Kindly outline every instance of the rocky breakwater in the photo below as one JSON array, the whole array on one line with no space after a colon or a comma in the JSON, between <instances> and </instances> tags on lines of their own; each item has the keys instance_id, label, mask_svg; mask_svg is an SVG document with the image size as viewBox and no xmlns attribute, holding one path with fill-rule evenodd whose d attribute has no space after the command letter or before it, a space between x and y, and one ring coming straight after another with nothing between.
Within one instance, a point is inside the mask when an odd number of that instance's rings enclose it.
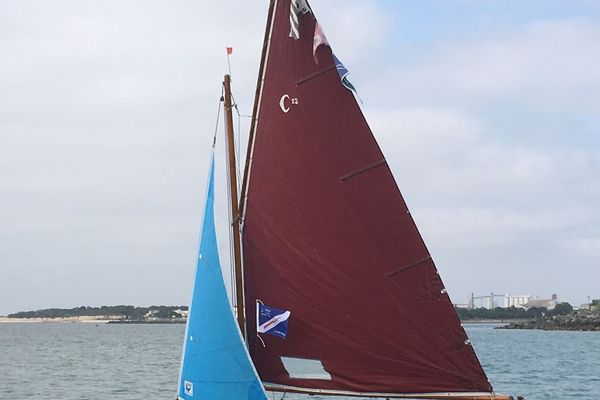
<instances>
[{"instance_id":1,"label":"rocky breakwater","mask_svg":"<svg viewBox=\"0 0 600 400\"><path fill-rule=\"evenodd\" d=\"M513 322L507 325L496 328L499 329L537 329L551 331L596 331L600 332L600 312L596 312L585 310L580 310L565 315L547 316L542 316L532 320L520 322Z\"/></svg>"}]
</instances>

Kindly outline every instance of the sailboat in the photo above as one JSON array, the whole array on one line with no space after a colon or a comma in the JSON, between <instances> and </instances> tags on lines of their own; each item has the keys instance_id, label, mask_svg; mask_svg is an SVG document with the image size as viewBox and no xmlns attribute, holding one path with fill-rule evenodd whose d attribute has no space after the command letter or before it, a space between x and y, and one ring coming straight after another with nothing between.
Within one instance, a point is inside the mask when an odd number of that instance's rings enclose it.
<instances>
[{"instance_id":1,"label":"sailboat","mask_svg":"<svg viewBox=\"0 0 600 400\"><path fill-rule=\"evenodd\" d=\"M399 191L389 167L361 111L354 86L349 82L347 69L335 55L309 4L302 0L270 0L246 158L240 196L237 192L230 75L225 75L223 104L225 112L228 161L231 225L236 284L234 307L229 301L217 249L214 208L214 150L211 162L191 305L186 328L177 399L267 400L267 393L376 398L508 400L514 397L495 393L458 318L432 258Z\"/></svg>"}]
</instances>

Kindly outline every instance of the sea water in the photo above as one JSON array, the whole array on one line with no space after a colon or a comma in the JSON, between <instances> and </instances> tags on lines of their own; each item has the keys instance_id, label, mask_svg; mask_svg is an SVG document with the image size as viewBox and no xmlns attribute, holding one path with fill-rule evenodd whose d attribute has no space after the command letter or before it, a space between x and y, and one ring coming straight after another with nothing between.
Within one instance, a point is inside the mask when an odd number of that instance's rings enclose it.
<instances>
[{"instance_id":1,"label":"sea water","mask_svg":"<svg viewBox=\"0 0 600 400\"><path fill-rule=\"evenodd\" d=\"M175 395L184 330L184 325L31 324L0 324L0 400L24 399L57 400L144 400L175 399ZM529 400L573 399L582 400L600 400L600 332L555 332L512 330L495 330L489 325L466 325L467 332L492 383L498 392L523 395ZM272 399L281 399L281 394L274 394ZM299 397L287 395L286 399L291 400ZM320 396L310 396L316 400Z\"/></svg>"}]
</instances>

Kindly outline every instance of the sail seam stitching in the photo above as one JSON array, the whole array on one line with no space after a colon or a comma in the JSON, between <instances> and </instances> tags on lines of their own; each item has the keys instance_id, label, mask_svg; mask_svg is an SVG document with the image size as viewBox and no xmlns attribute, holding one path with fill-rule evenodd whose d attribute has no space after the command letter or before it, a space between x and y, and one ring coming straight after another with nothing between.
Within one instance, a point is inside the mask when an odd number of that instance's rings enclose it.
<instances>
[{"instance_id":1,"label":"sail seam stitching","mask_svg":"<svg viewBox=\"0 0 600 400\"><path fill-rule=\"evenodd\" d=\"M342 176L338 179L343 182L350 179L362 174L378 167L386 163L386 159L382 159L377 162L369 165L357 171Z\"/></svg>"},{"instance_id":2,"label":"sail seam stitching","mask_svg":"<svg viewBox=\"0 0 600 400\"><path fill-rule=\"evenodd\" d=\"M432 260L432 257L429 255L410 264L402 266L386 273L383 275L387 278L389 278L399 273L418 266Z\"/></svg>"},{"instance_id":3,"label":"sail seam stitching","mask_svg":"<svg viewBox=\"0 0 600 400\"><path fill-rule=\"evenodd\" d=\"M302 84L315 78L325 74L336 69L336 65L333 65L329 67L318 71L306 77L299 79L296 83L297 86L302 85Z\"/></svg>"}]
</instances>

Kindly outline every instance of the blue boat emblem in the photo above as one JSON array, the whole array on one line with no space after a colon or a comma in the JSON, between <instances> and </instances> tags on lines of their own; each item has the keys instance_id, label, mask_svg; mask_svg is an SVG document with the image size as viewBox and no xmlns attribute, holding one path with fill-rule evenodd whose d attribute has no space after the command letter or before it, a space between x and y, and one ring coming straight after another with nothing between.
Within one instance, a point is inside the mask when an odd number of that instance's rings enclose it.
<instances>
[{"instance_id":1,"label":"blue boat emblem","mask_svg":"<svg viewBox=\"0 0 600 400\"><path fill-rule=\"evenodd\" d=\"M185 381L184 384L184 390L186 395L193 396L193 385L191 382L187 381Z\"/></svg>"}]
</instances>

